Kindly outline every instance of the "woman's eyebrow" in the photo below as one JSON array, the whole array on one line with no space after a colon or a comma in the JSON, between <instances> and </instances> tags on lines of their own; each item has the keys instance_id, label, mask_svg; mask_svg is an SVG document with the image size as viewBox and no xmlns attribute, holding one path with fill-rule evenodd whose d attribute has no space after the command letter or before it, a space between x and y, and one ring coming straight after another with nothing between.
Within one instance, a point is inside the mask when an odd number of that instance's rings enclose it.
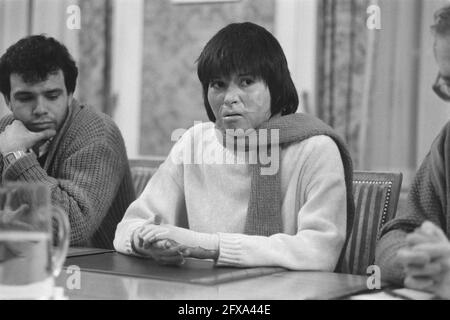
<instances>
[{"instance_id":1,"label":"woman's eyebrow","mask_svg":"<svg viewBox=\"0 0 450 320\"><path fill-rule=\"evenodd\" d=\"M64 92L63 91L63 90L58 88L56 89L50 89L45 91L45 93L50 94L56 94Z\"/></svg>"}]
</instances>

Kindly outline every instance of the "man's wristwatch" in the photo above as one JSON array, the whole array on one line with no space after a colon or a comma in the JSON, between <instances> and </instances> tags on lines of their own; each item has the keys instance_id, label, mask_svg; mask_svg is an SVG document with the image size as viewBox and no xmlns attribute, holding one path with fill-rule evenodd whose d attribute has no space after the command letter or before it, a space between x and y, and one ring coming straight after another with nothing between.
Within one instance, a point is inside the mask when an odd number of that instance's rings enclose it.
<instances>
[{"instance_id":1,"label":"man's wristwatch","mask_svg":"<svg viewBox=\"0 0 450 320\"><path fill-rule=\"evenodd\" d=\"M26 152L22 150L17 150L19 151L10 152L6 154L3 158L5 163L8 165L17 160L27 155L27 153Z\"/></svg>"}]
</instances>

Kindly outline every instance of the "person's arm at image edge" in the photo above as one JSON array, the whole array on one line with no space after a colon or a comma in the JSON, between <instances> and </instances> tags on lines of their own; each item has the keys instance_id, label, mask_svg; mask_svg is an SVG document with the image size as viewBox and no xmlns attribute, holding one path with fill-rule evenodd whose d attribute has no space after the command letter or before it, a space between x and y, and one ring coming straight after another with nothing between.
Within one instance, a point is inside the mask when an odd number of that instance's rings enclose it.
<instances>
[{"instance_id":1,"label":"person's arm at image edge","mask_svg":"<svg viewBox=\"0 0 450 320\"><path fill-rule=\"evenodd\" d=\"M450 131L447 125L439 136L434 141L429 152L423 161L410 187L407 206L402 210L398 210L394 219L390 221L383 227L381 237L377 242L376 251L375 264L381 268L382 280L396 284L402 285L405 275L402 265L397 261L397 254L399 250L407 247L406 237L408 233L419 227L423 221L429 220L440 226L439 217L442 213L441 201L442 195L442 188L435 183L443 178L443 161L444 157L441 152L443 144Z\"/></svg>"}]
</instances>

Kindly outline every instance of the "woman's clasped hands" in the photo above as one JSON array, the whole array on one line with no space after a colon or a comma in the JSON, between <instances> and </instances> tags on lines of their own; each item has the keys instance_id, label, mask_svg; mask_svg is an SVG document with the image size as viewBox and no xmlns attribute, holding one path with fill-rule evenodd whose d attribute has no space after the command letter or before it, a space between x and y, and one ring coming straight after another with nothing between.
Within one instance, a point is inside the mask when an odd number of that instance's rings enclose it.
<instances>
[{"instance_id":1,"label":"woman's clasped hands","mask_svg":"<svg viewBox=\"0 0 450 320\"><path fill-rule=\"evenodd\" d=\"M201 233L168 224L162 224L146 223L133 233L133 246L135 250L139 254L151 257L156 261L162 264L181 265L185 263L185 258L189 257L200 259L217 259L218 255L218 236L214 234Z\"/></svg>"}]
</instances>

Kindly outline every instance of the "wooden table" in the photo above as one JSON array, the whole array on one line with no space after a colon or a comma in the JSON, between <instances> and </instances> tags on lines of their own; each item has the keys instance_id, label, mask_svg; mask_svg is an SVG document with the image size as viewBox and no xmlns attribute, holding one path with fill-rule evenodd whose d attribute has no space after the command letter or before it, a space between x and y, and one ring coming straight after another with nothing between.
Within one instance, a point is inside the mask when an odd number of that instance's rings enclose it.
<instances>
[{"instance_id":1,"label":"wooden table","mask_svg":"<svg viewBox=\"0 0 450 320\"><path fill-rule=\"evenodd\" d=\"M57 285L65 288L65 295L70 299L159 299L170 300L174 299L187 300L195 300L199 299L206 300L254 300L265 299L269 300L284 299L290 300L307 299L333 299L367 290L367 277L326 272L298 271L283 271L271 274L210 285L182 282L113 274L103 271L87 271L82 269L79 275L79 288L69 289L68 282L73 281L74 273L70 273L64 268L57 280ZM82 259L92 259L93 255L86 255ZM178 272L176 268L171 268L172 272Z\"/></svg>"}]
</instances>

